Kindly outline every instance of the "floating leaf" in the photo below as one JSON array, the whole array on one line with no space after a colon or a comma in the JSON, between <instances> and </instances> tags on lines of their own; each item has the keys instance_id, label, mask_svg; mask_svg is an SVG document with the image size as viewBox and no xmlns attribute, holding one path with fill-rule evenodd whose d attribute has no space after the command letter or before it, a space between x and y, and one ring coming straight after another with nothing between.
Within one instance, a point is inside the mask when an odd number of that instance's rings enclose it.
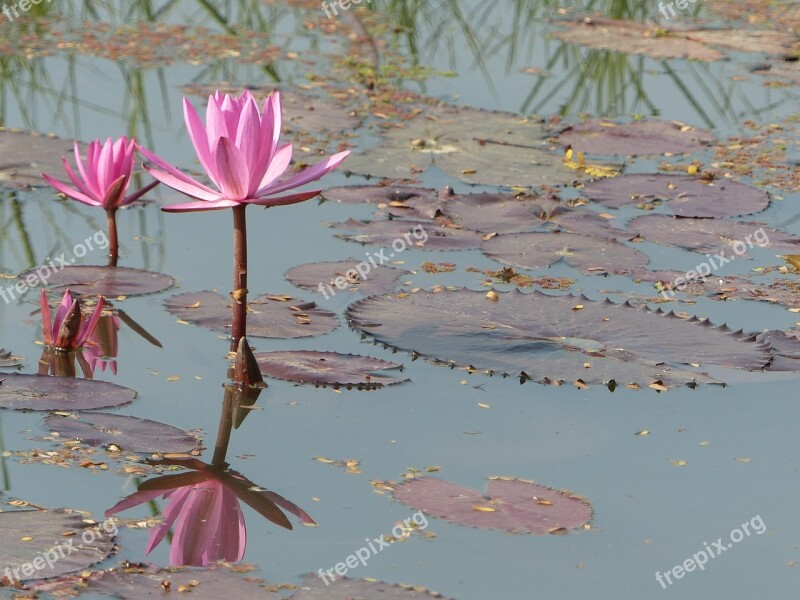
<instances>
[{"instance_id":1,"label":"floating leaf","mask_svg":"<svg viewBox=\"0 0 800 600\"><path fill-rule=\"evenodd\" d=\"M353 326L382 343L450 363L470 365L472 369L503 373L524 374L522 378L543 382L580 380L587 384L649 384L658 380L668 387L684 383L715 381L700 373L688 370L693 365L712 364L754 370L765 369L773 358L770 344L697 318L682 318L671 313L634 307L628 303L596 302L582 296L552 296L539 292L523 293L516 290L499 294L500 300L492 303L480 291L458 290L437 293L421 291L400 297L390 296L371 297L357 302L348 309L348 316ZM572 310L578 304L584 305L581 310Z\"/></svg>"},{"instance_id":2,"label":"floating leaf","mask_svg":"<svg viewBox=\"0 0 800 600\"><path fill-rule=\"evenodd\" d=\"M17 570L15 578L24 581L57 577L83 569L108 557L114 547L113 528L107 525L99 526L86 523L82 514L66 509L28 510L0 512L0 561L6 574L0 573L0 579ZM49 557L51 562L42 561L43 555Z\"/></svg>"},{"instance_id":3,"label":"floating leaf","mask_svg":"<svg viewBox=\"0 0 800 600\"><path fill-rule=\"evenodd\" d=\"M766 192L744 184L732 181L708 181L703 179L679 175L657 174L634 174L594 182L587 185L583 191L584 197L608 207L617 208L625 206L649 205L655 202L666 202L666 209L679 217L690 217L709 218L737 216L760 212L769 206L769 196Z\"/></svg>"},{"instance_id":4,"label":"floating leaf","mask_svg":"<svg viewBox=\"0 0 800 600\"><path fill-rule=\"evenodd\" d=\"M322 195L326 200L348 204L370 204L387 207L393 215L410 219L434 219L437 215L440 192L432 189L403 186L347 186L349 187L331 188L323 191Z\"/></svg>"},{"instance_id":5,"label":"floating leaf","mask_svg":"<svg viewBox=\"0 0 800 600\"><path fill-rule=\"evenodd\" d=\"M400 484L394 491L394 498L418 511L462 525L481 528L504 530L509 532L545 535L557 529L572 529L585 525L592 517L591 505L584 499L571 494L527 481L509 478L490 478L486 494L439 479L428 477L416 477Z\"/></svg>"},{"instance_id":6,"label":"floating leaf","mask_svg":"<svg viewBox=\"0 0 800 600\"><path fill-rule=\"evenodd\" d=\"M196 438L173 426L158 422L131 416L94 412L70 416L50 415L44 419L44 425L50 432L57 432L62 440L78 439L88 446L104 447L112 444L125 451L147 453L180 453L189 452L197 448L199 443Z\"/></svg>"},{"instance_id":7,"label":"floating leaf","mask_svg":"<svg viewBox=\"0 0 800 600\"><path fill-rule=\"evenodd\" d=\"M310 574L303 580L289 600L415 600L449 600L440 594L430 591L421 586L398 584L390 584L379 581L363 579L351 579L344 577L339 577L334 571L332 576L336 579L331 582L330 577L326 576L327 584L316 574Z\"/></svg>"},{"instance_id":8,"label":"floating leaf","mask_svg":"<svg viewBox=\"0 0 800 600\"><path fill-rule=\"evenodd\" d=\"M670 153L686 153L700 151L716 141L714 135L707 131L688 126L677 122L651 119L620 124L602 119L593 119L566 129L559 135L558 140L562 146L570 146L584 152L596 154L628 156L637 155L652 155Z\"/></svg>"},{"instance_id":9,"label":"floating leaf","mask_svg":"<svg viewBox=\"0 0 800 600\"><path fill-rule=\"evenodd\" d=\"M352 219L345 222L332 225L334 228L359 232L350 234L336 234L339 238L360 243L387 247L383 257L372 257L379 263L395 258L399 250L393 248L392 244L402 245L402 249L449 250L471 249L478 248L483 240L477 232L442 226L434 222L412 221L398 219L377 221L357 221Z\"/></svg>"},{"instance_id":10,"label":"floating leaf","mask_svg":"<svg viewBox=\"0 0 800 600\"><path fill-rule=\"evenodd\" d=\"M49 376L14 374L0 374L0 408L41 411L54 410L87 410L119 406L133 401L137 395L134 390L107 382L101 381Z\"/></svg>"},{"instance_id":11,"label":"floating leaf","mask_svg":"<svg viewBox=\"0 0 800 600\"><path fill-rule=\"evenodd\" d=\"M326 333L338 327L338 321L334 313L317 308L314 302L309 303L286 296L280 297L265 295L252 300L248 303L247 324L248 337L291 338L306 337ZM164 301L168 311L182 320L204 327L221 331L229 331L231 322L231 301L212 291L181 293Z\"/></svg>"},{"instance_id":12,"label":"floating leaf","mask_svg":"<svg viewBox=\"0 0 800 600\"><path fill-rule=\"evenodd\" d=\"M388 265L374 266L366 257L364 260L354 258L341 261L312 263L294 267L286 272L285 277L294 285L300 288L319 293L329 294L342 292L359 292L366 296L391 292L396 288L398 278L406 272ZM345 289L338 288L335 283L338 278L344 278Z\"/></svg>"},{"instance_id":13,"label":"floating leaf","mask_svg":"<svg viewBox=\"0 0 800 600\"><path fill-rule=\"evenodd\" d=\"M60 289L69 288L72 292L85 295L100 295L108 297L123 296L135 296L159 292L169 288L174 284L174 279L168 275L145 270L122 267L114 267L81 265L66 267L52 274L47 283L48 289ZM24 280L26 273L22 273L19 278Z\"/></svg>"},{"instance_id":14,"label":"floating leaf","mask_svg":"<svg viewBox=\"0 0 800 600\"><path fill-rule=\"evenodd\" d=\"M621 274L633 269L644 267L648 262L647 256L638 250L613 240L567 233L523 233L498 236L484 242L483 250L486 255L501 262L519 268L532 269L541 269L563 260L578 270L591 274Z\"/></svg>"},{"instance_id":15,"label":"floating leaf","mask_svg":"<svg viewBox=\"0 0 800 600\"><path fill-rule=\"evenodd\" d=\"M356 386L360 389L372 389L401 382L403 379L372 374L379 371L401 368L401 364L386 361L371 357L331 352L305 351L278 351L274 352L255 353L255 357L264 376L304 383L311 383L317 385L339 385Z\"/></svg>"},{"instance_id":16,"label":"floating leaf","mask_svg":"<svg viewBox=\"0 0 800 600\"><path fill-rule=\"evenodd\" d=\"M41 176L41 172L52 173L63 173L62 157L73 152L73 141L33 132L5 129L0 129L0 156L6 157L0 164L0 185L11 188L24 190L33 187L45 187L49 185Z\"/></svg>"},{"instance_id":17,"label":"floating leaf","mask_svg":"<svg viewBox=\"0 0 800 600\"><path fill-rule=\"evenodd\" d=\"M16 356L12 355L10 351L5 350L4 348L0 348L0 368L9 368L16 367L20 366L21 362L21 358Z\"/></svg>"}]
</instances>

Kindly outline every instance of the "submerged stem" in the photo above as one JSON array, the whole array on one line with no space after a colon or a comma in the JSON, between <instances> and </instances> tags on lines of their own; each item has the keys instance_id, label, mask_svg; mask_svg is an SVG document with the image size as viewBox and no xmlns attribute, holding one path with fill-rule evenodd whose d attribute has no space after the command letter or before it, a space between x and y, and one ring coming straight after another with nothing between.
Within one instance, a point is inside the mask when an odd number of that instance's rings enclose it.
<instances>
[{"instance_id":1,"label":"submerged stem","mask_svg":"<svg viewBox=\"0 0 800 600\"><path fill-rule=\"evenodd\" d=\"M118 256L118 238L116 220L116 209L107 209L107 217L109 245L108 266L115 267L117 266Z\"/></svg>"},{"instance_id":2,"label":"submerged stem","mask_svg":"<svg viewBox=\"0 0 800 600\"><path fill-rule=\"evenodd\" d=\"M238 348L240 339L246 335L247 291L247 242L245 205L242 204L233 208L234 226L234 244L233 289L231 296L233 300L232 309L232 330L231 351L235 352Z\"/></svg>"}]
</instances>

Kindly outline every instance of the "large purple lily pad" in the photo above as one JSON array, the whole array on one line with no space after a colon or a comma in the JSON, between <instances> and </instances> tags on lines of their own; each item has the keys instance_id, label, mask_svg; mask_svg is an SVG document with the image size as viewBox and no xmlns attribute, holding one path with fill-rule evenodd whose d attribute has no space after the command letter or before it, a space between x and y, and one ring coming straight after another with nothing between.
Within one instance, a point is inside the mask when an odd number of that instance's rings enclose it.
<instances>
[{"instance_id":1,"label":"large purple lily pad","mask_svg":"<svg viewBox=\"0 0 800 600\"><path fill-rule=\"evenodd\" d=\"M592 518L591 505L584 499L567 492L557 490L528 481L510 478L490 478L486 494L442 480L430 477L418 477L405 481L395 489L393 498L424 513L462 525L481 528L503 530L515 533L543 535L581 527Z\"/></svg>"},{"instance_id":2,"label":"large purple lily pad","mask_svg":"<svg viewBox=\"0 0 800 600\"><path fill-rule=\"evenodd\" d=\"M373 268L370 262L365 258L362 265L361 259L352 258L347 260L332 262L311 263L294 267L285 273L286 279L299 288L314 292L327 294L343 292L361 293L365 296L390 292L394 290L400 276L407 272L387 265L383 265ZM343 277L347 285L344 289L340 289L335 285L335 281ZM357 265L364 277L355 269ZM321 290L319 284L324 285Z\"/></svg>"},{"instance_id":3,"label":"large purple lily pad","mask_svg":"<svg viewBox=\"0 0 800 600\"><path fill-rule=\"evenodd\" d=\"M331 582L327 575L328 585L316 574L310 574L303 580L289 600L416 600L449 600L440 594L415 585L391 584L374 580L341 578L334 572L333 576L335 580Z\"/></svg>"},{"instance_id":4,"label":"large purple lily pad","mask_svg":"<svg viewBox=\"0 0 800 600\"><path fill-rule=\"evenodd\" d=\"M85 522L82 514L66 509L30 510L0 512L0 563L7 572L17 570L15 578L24 581L57 577L83 569L108 557L114 547L113 528L105 525L99 527ZM43 556L51 558L50 563L40 560ZM36 569L37 564L42 566ZM0 573L1 580L4 574Z\"/></svg>"},{"instance_id":5,"label":"large purple lily pad","mask_svg":"<svg viewBox=\"0 0 800 600\"><path fill-rule=\"evenodd\" d=\"M277 296L263 295L248 302L247 327L247 337L285 338L295 338L313 336L329 332L338 326L338 321L334 313L316 307L314 302L306 302L286 296ZM220 331L229 331L231 323L231 300L211 291L180 293L164 301L168 311L182 320L207 328Z\"/></svg>"},{"instance_id":6,"label":"large purple lily pad","mask_svg":"<svg viewBox=\"0 0 800 600\"><path fill-rule=\"evenodd\" d=\"M270 377L302 383L309 383L317 385L355 386L361 389L375 389L383 386L399 383L406 380L372 373L386 370L402 368L401 364L366 356L314 351L274 351L254 354L263 375Z\"/></svg>"},{"instance_id":7,"label":"large purple lily pad","mask_svg":"<svg viewBox=\"0 0 800 600\"><path fill-rule=\"evenodd\" d=\"M481 235L477 232L451 227L440 226L437 222L404 220L359 221L351 219L345 222L331 225L335 228L358 232L349 234L336 234L339 238L364 244L387 246L386 254L387 260L395 257L399 252L397 248L407 249L448 250L475 249L481 245ZM397 247L393 249L395 242Z\"/></svg>"},{"instance_id":8,"label":"large purple lily pad","mask_svg":"<svg viewBox=\"0 0 800 600\"><path fill-rule=\"evenodd\" d=\"M603 119L593 119L569 128L559 134L558 141L563 146L571 146L576 150L588 153L597 154L630 156L635 155L658 155L668 153L686 153L698 151L712 144L717 139L710 132L675 122L652 119L621 124Z\"/></svg>"},{"instance_id":9,"label":"large purple lily pad","mask_svg":"<svg viewBox=\"0 0 800 600\"><path fill-rule=\"evenodd\" d=\"M0 368L11 368L20 366L21 362L21 358L13 355L10 351L5 350L4 348L0 348Z\"/></svg>"},{"instance_id":10,"label":"large purple lily pad","mask_svg":"<svg viewBox=\"0 0 800 600\"><path fill-rule=\"evenodd\" d=\"M38 375L15 374L0 374L0 408L36 411L61 410L86 410L115 407L132 402L136 396L136 391L116 384L102 381Z\"/></svg>"},{"instance_id":11,"label":"large purple lily pad","mask_svg":"<svg viewBox=\"0 0 800 600\"><path fill-rule=\"evenodd\" d=\"M589 274L621 274L634 269L645 267L648 262L647 256L638 250L610 239L586 236L568 233L522 233L497 236L485 242L483 246L484 253L491 258L505 264L520 268L536 270L547 267L562 259L576 269Z\"/></svg>"},{"instance_id":12,"label":"large purple lily pad","mask_svg":"<svg viewBox=\"0 0 800 600\"><path fill-rule=\"evenodd\" d=\"M123 450L144 453L180 453L193 451L200 444L196 438L173 426L147 419L107 413L94 412L70 416L50 415L44 419L44 425L49 431L58 433L61 439L69 440L77 439L90 446L104 447L112 444Z\"/></svg>"},{"instance_id":13,"label":"large purple lily pad","mask_svg":"<svg viewBox=\"0 0 800 600\"><path fill-rule=\"evenodd\" d=\"M72 291L80 294L112 297L117 296L135 296L159 292L170 288L174 283L174 279L168 275L134 268L80 265L66 267L55 273L49 279L46 286L50 289L61 289L68 288ZM19 278L24 280L24 272Z\"/></svg>"},{"instance_id":14,"label":"large purple lily pad","mask_svg":"<svg viewBox=\"0 0 800 600\"><path fill-rule=\"evenodd\" d=\"M633 218L626 227L631 232L637 234L649 242L691 250L702 253L725 252L724 258L728 261L734 257L749 258L748 250L753 247L766 246L770 251L783 252L790 254L800 253L800 238L784 232L755 223L710 219L675 218L667 215L653 214ZM725 264L719 258L715 263ZM766 237L767 244L762 244Z\"/></svg>"},{"instance_id":15,"label":"large purple lily pad","mask_svg":"<svg viewBox=\"0 0 800 600\"><path fill-rule=\"evenodd\" d=\"M596 302L581 296L553 296L539 292L523 293L517 290L490 294L467 290L432 292L422 291L404 295L371 297L353 304L347 312L353 326L381 343L451 364L468 366L475 370L514 374L541 382L570 382L593 384L641 386L659 382L666 387L689 383L714 383L693 365L711 364L750 370L767 369L772 358L772 348L741 332L734 332L724 326L714 326L706 319L682 318L670 312L634 307L628 303Z\"/></svg>"},{"instance_id":16,"label":"large purple lily pad","mask_svg":"<svg viewBox=\"0 0 800 600\"><path fill-rule=\"evenodd\" d=\"M716 218L738 216L761 212L769 206L770 199L767 193L757 188L733 181L717 180L707 180L690 176L661 174L633 174L607 179L599 180L587 185L583 191L584 197L608 207L617 208L627 206L650 205L656 202L666 202L667 210L680 217Z\"/></svg>"}]
</instances>

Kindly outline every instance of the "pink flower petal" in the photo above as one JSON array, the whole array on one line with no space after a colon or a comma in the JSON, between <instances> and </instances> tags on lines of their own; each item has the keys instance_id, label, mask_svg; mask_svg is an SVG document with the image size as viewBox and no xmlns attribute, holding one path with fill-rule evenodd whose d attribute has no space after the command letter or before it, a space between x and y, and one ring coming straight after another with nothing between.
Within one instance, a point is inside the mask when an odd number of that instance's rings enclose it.
<instances>
[{"instance_id":1,"label":"pink flower petal","mask_svg":"<svg viewBox=\"0 0 800 600\"><path fill-rule=\"evenodd\" d=\"M250 194L256 191L258 184L266 169L267 165L266 161L259 162L263 144L260 138L260 117L256 103L252 98L244 105L239 121L234 144L239 149L248 169L248 182L252 189L247 189L245 194Z\"/></svg>"},{"instance_id":2,"label":"pink flower petal","mask_svg":"<svg viewBox=\"0 0 800 600\"><path fill-rule=\"evenodd\" d=\"M139 145L139 150L150 162L154 163L159 170L163 171L177 179L193 186L198 186L211 196L220 197L219 193L211 188L193 179L154 153ZM148 164L143 167L148 171Z\"/></svg>"},{"instance_id":3,"label":"pink flower petal","mask_svg":"<svg viewBox=\"0 0 800 600\"><path fill-rule=\"evenodd\" d=\"M145 168L154 178L168 186L181 192L191 197L210 202L218 201L222 198L219 193L208 190L201 183L193 181L188 182L183 179L178 177L173 174L162 171L146 164Z\"/></svg>"},{"instance_id":4,"label":"pink flower petal","mask_svg":"<svg viewBox=\"0 0 800 600\"><path fill-rule=\"evenodd\" d=\"M270 195L298 187L319 179L340 165L350 153L350 151L345 151L332 156L321 162L284 181L271 185L261 189L257 192L258 196Z\"/></svg>"},{"instance_id":5,"label":"pink flower petal","mask_svg":"<svg viewBox=\"0 0 800 600\"><path fill-rule=\"evenodd\" d=\"M95 308L88 322L82 323L78 337L75 344L76 347L80 347L84 344L88 337L92 335L101 317L105 302L102 296L100 297L96 304Z\"/></svg>"},{"instance_id":6,"label":"pink flower petal","mask_svg":"<svg viewBox=\"0 0 800 600\"><path fill-rule=\"evenodd\" d=\"M101 202L95 200L69 187L67 184L53 178L46 174L41 174L44 179L53 187L58 191L78 201L91 206L100 206Z\"/></svg>"},{"instance_id":7,"label":"pink flower petal","mask_svg":"<svg viewBox=\"0 0 800 600\"><path fill-rule=\"evenodd\" d=\"M222 137L229 137L229 133L227 127L227 123L220 106L214 97L210 97L209 100L206 113L206 127L208 143L213 158L213 150L218 140Z\"/></svg>"},{"instance_id":8,"label":"pink flower petal","mask_svg":"<svg viewBox=\"0 0 800 600\"><path fill-rule=\"evenodd\" d=\"M306 192L301 192L285 196L277 197L262 198L253 200L246 200L247 203L250 204L268 207L280 206L293 204L305 201L318 196L321 192L321 190L314 190Z\"/></svg>"},{"instance_id":9,"label":"pink flower petal","mask_svg":"<svg viewBox=\"0 0 800 600\"><path fill-rule=\"evenodd\" d=\"M194 212L220 210L237 206L241 203L231 200L221 199L213 202L205 201L201 201L167 205L160 209L165 212Z\"/></svg>"},{"instance_id":10,"label":"pink flower petal","mask_svg":"<svg viewBox=\"0 0 800 600\"><path fill-rule=\"evenodd\" d=\"M257 196L263 195L259 192L270 185L286 171L291 161L293 149L291 144L286 144L277 150L271 160L267 170L259 184L259 188L254 195Z\"/></svg>"},{"instance_id":11,"label":"pink flower petal","mask_svg":"<svg viewBox=\"0 0 800 600\"><path fill-rule=\"evenodd\" d=\"M88 186L94 193L88 196L100 198L100 189L97 181L95 169L93 165L95 164L94 158L98 147L98 141L90 142L87 148L86 165L86 169L81 158L77 141L75 141L73 148L79 173Z\"/></svg>"},{"instance_id":12,"label":"pink flower petal","mask_svg":"<svg viewBox=\"0 0 800 600\"><path fill-rule=\"evenodd\" d=\"M127 205L137 200L145 194L150 191L160 183L160 181L156 180L146 186L135 192L129 195L122 201L121 205Z\"/></svg>"},{"instance_id":13,"label":"pink flower petal","mask_svg":"<svg viewBox=\"0 0 800 600\"><path fill-rule=\"evenodd\" d=\"M62 161L65 171L75 187L83 194L87 197L99 201L100 197L98 196L74 173L65 157L62 157Z\"/></svg>"},{"instance_id":14,"label":"pink flower petal","mask_svg":"<svg viewBox=\"0 0 800 600\"><path fill-rule=\"evenodd\" d=\"M232 200L243 200L248 196L249 180L249 171L244 157L228 137L221 137L213 151L215 156L218 179L217 183L224 198Z\"/></svg>"},{"instance_id":15,"label":"pink flower petal","mask_svg":"<svg viewBox=\"0 0 800 600\"><path fill-rule=\"evenodd\" d=\"M188 99L184 98L183 102L184 108L184 117L188 132L199 160L205 171L212 179L216 179L216 172L213 158L210 150L207 132L200 119L195 109Z\"/></svg>"}]
</instances>

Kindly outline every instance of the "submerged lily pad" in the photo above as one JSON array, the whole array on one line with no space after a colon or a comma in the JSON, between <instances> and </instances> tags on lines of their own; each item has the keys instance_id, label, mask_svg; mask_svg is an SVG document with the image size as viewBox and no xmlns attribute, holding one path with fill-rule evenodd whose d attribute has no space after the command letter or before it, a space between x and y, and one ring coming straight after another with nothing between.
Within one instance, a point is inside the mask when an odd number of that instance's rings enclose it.
<instances>
[{"instance_id":1,"label":"submerged lily pad","mask_svg":"<svg viewBox=\"0 0 800 600\"><path fill-rule=\"evenodd\" d=\"M363 579L350 579L346 577L340 577L334 572L334 581L330 581L331 577L326 575L326 582L316 574L310 574L303 580L289 600L423 600L449 600L440 594L416 585L391 584L380 581Z\"/></svg>"},{"instance_id":2,"label":"submerged lily pad","mask_svg":"<svg viewBox=\"0 0 800 600\"><path fill-rule=\"evenodd\" d=\"M739 216L760 212L769 206L770 199L767 193L757 188L733 181L709 181L699 178L680 175L658 174L632 174L610 179L596 181L586 186L582 193L587 198L608 207L617 208L627 206L650 205L656 202L665 202L668 210L679 217L714 218Z\"/></svg>"},{"instance_id":3,"label":"submerged lily pad","mask_svg":"<svg viewBox=\"0 0 800 600\"><path fill-rule=\"evenodd\" d=\"M50 185L41 177L41 173L63 173L62 157L72 152L74 142L47 135L24 131L0 128L0 156L4 157L0 163L0 185L11 188L24 190L34 187L45 187Z\"/></svg>"},{"instance_id":4,"label":"submerged lily pad","mask_svg":"<svg viewBox=\"0 0 800 600\"><path fill-rule=\"evenodd\" d=\"M11 368L20 366L21 362L21 358L16 356L12 355L10 351L5 350L4 348L0 348L0 368Z\"/></svg>"},{"instance_id":5,"label":"submerged lily pad","mask_svg":"<svg viewBox=\"0 0 800 600\"><path fill-rule=\"evenodd\" d=\"M263 295L248 302L247 325L247 337L286 338L307 337L326 333L338 327L338 321L334 313L316 307L315 302L307 302L287 296L279 296ZM220 331L229 331L231 326L231 300L211 291L178 294L167 299L164 304L169 312L180 319L207 328Z\"/></svg>"},{"instance_id":6,"label":"submerged lily pad","mask_svg":"<svg viewBox=\"0 0 800 600\"><path fill-rule=\"evenodd\" d=\"M558 140L563 146L571 146L576 150L588 153L597 154L629 156L634 155L658 155L668 153L688 153L698 151L710 145L717 140L711 132L673 121L651 119L620 124L604 119L594 119L576 125L565 130L559 135ZM609 178L609 182L618 178Z\"/></svg>"},{"instance_id":7,"label":"submerged lily pad","mask_svg":"<svg viewBox=\"0 0 800 600\"><path fill-rule=\"evenodd\" d=\"M94 412L68 417L54 414L44 418L44 425L49 431L58 433L61 438L66 440L77 439L90 446L104 447L112 444L125 451L147 453L180 453L193 451L199 444L196 438L173 426L158 422L131 416Z\"/></svg>"},{"instance_id":8,"label":"submerged lily pad","mask_svg":"<svg viewBox=\"0 0 800 600\"><path fill-rule=\"evenodd\" d=\"M394 291L400 276L407 272L387 265L373 267L367 259L359 259L353 258L344 261L313 263L297 266L289 270L285 274L286 279L296 286L306 290L329 295L341 292L360 292L366 296ZM335 285L335 280L344 278L346 286L342 290Z\"/></svg>"},{"instance_id":9,"label":"submerged lily pad","mask_svg":"<svg viewBox=\"0 0 800 600\"><path fill-rule=\"evenodd\" d=\"M563 260L576 269L589 274L621 274L647 265L648 257L638 250L612 240L568 233L522 233L496 236L484 243L483 250L487 256L500 262L514 267L534 270L544 268Z\"/></svg>"},{"instance_id":10,"label":"submerged lily pad","mask_svg":"<svg viewBox=\"0 0 800 600\"><path fill-rule=\"evenodd\" d=\"M442 480L430 477L417 477L406 481L395 488L394 495L395 499L413 508L460 525L508 531L514 533L544 535L577 528L587 523L592 517L591 505L584 499L567 492L557 490L528 481L510 478L490 478L486 494Z\"/></svg>"},{"instance_id":11,"label":"submerged lily pad","mask_svg":"<svg viewBox=\"0 0 800 600\"><path fill-rule=\"evenodd\" d=\"M134 268L84 265L65 267L50 276L46 286L50 289L60 289L67 288L76 293L86 295L99 295L112 297L121 295L126 296L135 296L159 292L170 288L174 283L174 279L168 275ZM27 274L23 273L19 276L22 280Z\"/></svg>"},{"instance_id":12,"label":"submerged lily pad","mask_svg":"<svg viewBox=\"0 0 800 600\"><path fill-rule=\"evenodd\" d=\"M422 291L402 296L383 296L364 299L351 306L347 314L353 326L381 343L449 363L489 372L523 374L522 378L545 382L571 381L588 384L648 385L659 381L666 387L685 383L714 381L701 373L690 370L693 365L713 364L750 370L767 368L773 355L769 345L757 342L755 338L697 318L682 318L669 312L634 307L628 303L596 302L581 296L553 296L539 292L525 293L517 291L487 294L477 291L459 290L435 292Z\"/></svg>"},{"instance_id":13,"label":"submerged lily pad","mask_svg":"<svg viewBox=\"0 0 800 600\"><path fill-rule=\"evenodd\" d=\"M359 221L351 219L345 222L333 224L335 228L359 232L350 234L336 234L339 238L364 244L376 245L389 247L379 259L374 257L377 263L394 258L396 254L406 249L449 250L474 249L480 247L483 237L477 232L451 227L445 227L435 222L414 221L397 219L378 221Z\"/></svg>"},{"instance_id":14,"label":"submerged lily pad","mask_svg":"<svg viewBox=\"0 0 800 600\"><path fill-rule=\"evenodd\" d=\"M383 386L399 383L406 380L393 377L372 374L381 371L402 368L401 364L370 357L332 352L306 351L278 351L274 352L255 353L255 357L263 375L270 377L302 383L311 383L315 385L355 386L361 389L375 389Z\"/></svg>"},{"instance_id":15,"label":"submerged lily pad","mask_svg":"<svg viewBox=\"0 0 800 600\"><path fill-rule=\"evenodd\" d=\"M0 512L0 562L5 570L5 577L11 572L15 578L24 581L57 577L83 569L108 557L114 547L114 537L106 529L105 525L99 527L85 522L82 514L66 509L49 510L29 510ZM45 562L41 557L49 557L51 562ZM4 578L4 573L0 573L0 579Z\"/></svg>"},{"instance_id":16,"label":"submerged lily pad","mask_svg":"<svg viewBox=\"0 0 800 600\"><path fill-rule=\"evenodd\" d=\"M37 411L60 410L86 410L115 407L132 402L136 396L136 391L116 384L102 381L50 376L18 374L0 374L0 408Z\"/></svg>"}]
</instances>

